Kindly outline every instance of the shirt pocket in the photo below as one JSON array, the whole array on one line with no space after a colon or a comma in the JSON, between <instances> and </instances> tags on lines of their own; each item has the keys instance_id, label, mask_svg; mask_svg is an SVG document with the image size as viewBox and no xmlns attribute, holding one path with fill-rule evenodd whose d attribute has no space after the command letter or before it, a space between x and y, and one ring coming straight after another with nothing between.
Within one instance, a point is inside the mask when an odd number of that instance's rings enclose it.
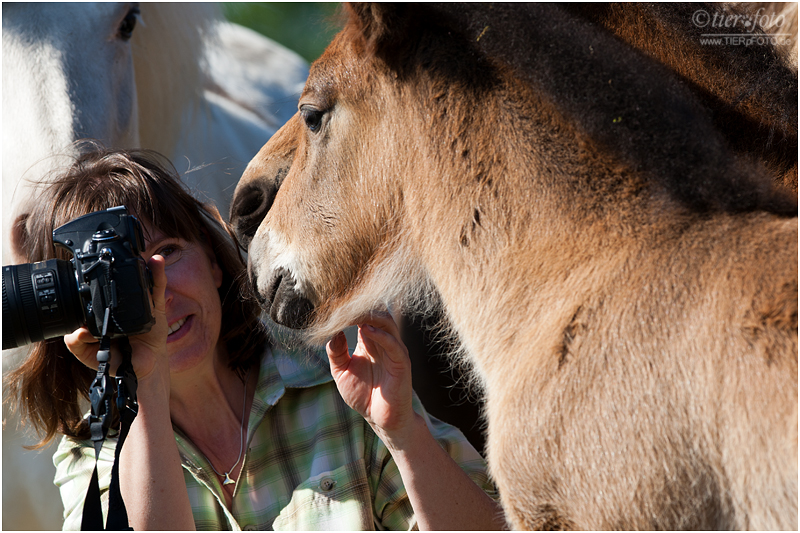
<instances>
[{"instance_id":1,"label":"shirt pocket","mask_svg":"<svg viewBox=\"0 0 800 533\"><path fill-rule=\"evenodd\" d=\"M273 530L303 530L307 531L324 530L374 530L372 506L372 498L366 475L364 461L362 459L334 470L318 474L301 483L293 492L291 502L283 508L273 524Z\"/></svg>"}]
</instances>

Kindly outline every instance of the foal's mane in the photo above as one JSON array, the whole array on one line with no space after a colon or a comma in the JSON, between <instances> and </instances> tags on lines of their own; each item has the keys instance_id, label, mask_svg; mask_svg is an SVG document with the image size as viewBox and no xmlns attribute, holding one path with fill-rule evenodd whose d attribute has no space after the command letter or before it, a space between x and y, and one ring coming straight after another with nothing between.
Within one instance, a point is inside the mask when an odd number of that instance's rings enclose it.
<instances>
[{"instance_id":1,"label":"foal's mane","mask_svg":"<svg viewBox=\"0 0 800 533\"><path fill-rule=\"evenodd\" d=\"M141 4L141 24L137 27L132 40L133 57L138 98L140 139L143 148L155 149L166 154L171 153L179 137L187 111L200 106L206 79L205 48L214 38L213 26L215 22L222 19L222 12L216 3L169 3L155 2Z\"/></svg>"},{"instance_id":2,"label":"foal's mane","mask_svg":"<svg viewBox=\"0 0 800 533\"><path fill-rule=\"evenodd\" d=\"M740 212L762 209L796 217L796 201L773 188L765 170L755 160L735 153L698 98L666 67L594 25L558 6L539 4L414 4L389 9L380 6L349 5L350 16L344 34L359 49L384 61L401 79L423 73L430 78L444 79L451 85L479 95L488 89L501 89L499 71L511 69L517 77L548 102L590 142L658 185L692 210Z\"/></svg>"}]
</instances>

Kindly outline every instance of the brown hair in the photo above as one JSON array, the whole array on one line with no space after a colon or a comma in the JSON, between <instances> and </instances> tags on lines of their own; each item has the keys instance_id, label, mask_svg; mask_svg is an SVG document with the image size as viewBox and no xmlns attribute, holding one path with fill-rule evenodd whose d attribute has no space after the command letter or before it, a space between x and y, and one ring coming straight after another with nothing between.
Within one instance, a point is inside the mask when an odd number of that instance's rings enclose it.
<instances>
[{"instance_id":1,"label":"brown hair","mask_svg":"<svg viewBox=\"0 0 800 533\"><path fill-rule=\"evenodd\" d=\"M267 334L259 319L260 307L250 295L245 277L246 269L236 237L213 205L201 203L190 194L170 162L158 153L147 150L111 150L93 141L82 141L79 146L81 154L70 168L47 186L26 222L24 246L29 263L55 258L67 259L66 252L54 249L51 235L54 229L81 215L122 205L141 220L169 236L207 244L213 251L224 274L219 292L223 311L220 338L226 344L229 366L240 374L256 363ZM76 438L88 438L88 427L84 420L79 395L88 400L89 388L96 372L79 362L67 349L62 336L36 343L27 359L6 377L6 400L18 403L23 420L27 419L42 436L39 446L48 444L57 432Z\"/></svg>"}]
</instances>

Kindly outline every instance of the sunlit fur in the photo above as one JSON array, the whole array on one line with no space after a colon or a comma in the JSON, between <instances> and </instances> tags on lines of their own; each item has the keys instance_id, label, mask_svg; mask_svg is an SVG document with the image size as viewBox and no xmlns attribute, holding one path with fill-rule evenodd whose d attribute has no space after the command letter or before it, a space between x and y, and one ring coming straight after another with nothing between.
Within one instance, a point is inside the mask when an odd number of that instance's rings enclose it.
<instances>
[{"instance_id":1,"label":"sunlit fur","mask_svg":"<svg viewBox=\"0 0 800 533\"><path fill-rule=\"evenodd\" d=\"M797 205L795 195L775 185L765 157L733 149L695 89L677 81L674 72L559 7L538 4L352 5L347 26L314 65L299 104L327 112L315 133L296 114L252 160L236 191L231 218L245 234L255 218L247 207L266 197L250 249L250 274L263 295L277 256L298 258L284 264L315 308L308 336L320 342L371 310L389 304L414 305L432 287L487 398L488 460L510 525L519 529L797 529ZM797 91L797 80L789 75L780 90ZM775 93L759 95L768 103Z\"/></svg>"}]
</instances>

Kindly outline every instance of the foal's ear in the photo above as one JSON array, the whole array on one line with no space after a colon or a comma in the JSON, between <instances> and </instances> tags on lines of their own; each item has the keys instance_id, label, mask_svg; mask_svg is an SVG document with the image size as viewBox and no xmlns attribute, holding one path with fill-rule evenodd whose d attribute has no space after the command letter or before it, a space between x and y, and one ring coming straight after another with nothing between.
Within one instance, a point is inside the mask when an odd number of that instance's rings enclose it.
<instances>
[{"instance_id":1,"label":"foal's ear","mask_svg":"<svg viewBox=\"0 0 800 533\"><path fill-rule=\"evenodd\" d=\"M401 44L409 35L410 24L407 4L402 3L362 2L345 3L345 10L348 16L351 29L359 34L368 52L378 54Z\"/></svg>"}]
</instances>

